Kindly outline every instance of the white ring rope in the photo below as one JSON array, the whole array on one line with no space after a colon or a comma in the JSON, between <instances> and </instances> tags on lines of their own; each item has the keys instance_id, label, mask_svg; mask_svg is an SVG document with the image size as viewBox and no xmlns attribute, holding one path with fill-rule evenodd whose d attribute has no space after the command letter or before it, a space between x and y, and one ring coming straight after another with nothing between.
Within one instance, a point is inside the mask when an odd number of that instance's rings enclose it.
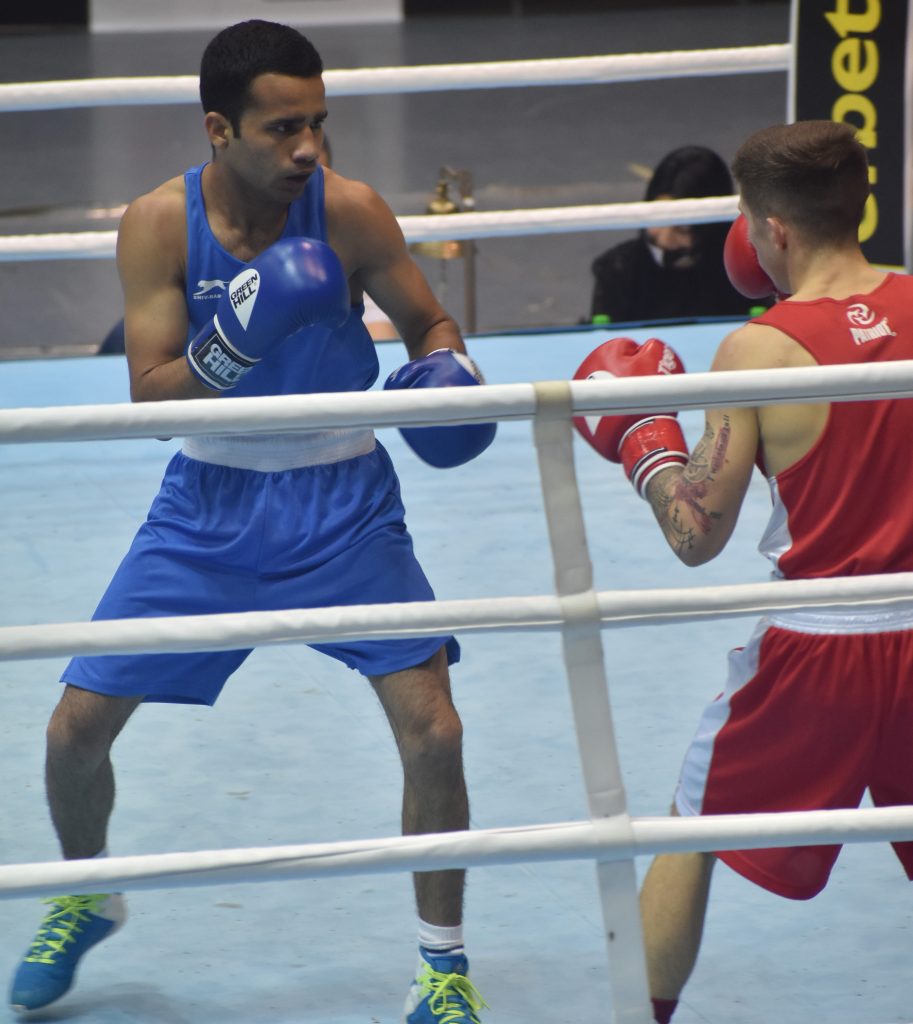
<instances>
[{"instance_id":1,"label":"white ring rope","mask_svg":"<svg viewBox=\"0 0 913 1024\"><path fill-rule=\"evenodd\" d=\"M327 70L323 76L328 97L535 86L603 84L683 77L700 77L788 70L792 49L790 43L758 46L568 58L422 66ZM30 83L0 84L0 112L32 111L97 106L199 103L198 76L128 77Z\"/></svg>"},{"instance_id":2,"label":"white ring rope","mask_svg":"<svg viewBox=\"0 0 913 1024\"><path fill-rule=\"evenodd\" d=\"M145 890L188 886L217 885L348 875L565 860L621 861L656 852L774 848L787 846L913 840L913 807L892 807L684 818L650 817L573 822L315 844L114 857L104 859L0 866L0 899L65 892L95 892L117 887Z\"/></svg>"},{"instance_id":3,"label":"white ring rope","mask_svg":"<svg viewBox=\"0 0 913 1024\"><path fill-rule=\"evenodd\" d=\"M589 816L592 821L610 821L617 838L630 849L634 841L620 760L618 755L597 601L593 588L593 573L574 461L574 434L571 419L573 405L569 381L546 381L536 384L537 405L533 434L560 615L561 646ZM609 979L616 1019L626 1020L633 1010L632 1024L643 1018L649 995L635 865L632 857L595 861L597 886L610 952L608 960Z\"/></svg>"},{"instance_id":4,"label":"white ring rope","mask_svg":"<svg viewBox=\"0 0 913 1024\"><path fill-rule=\"evenodd\" d=\"M219 402L206 399L98 405L0 409L0 443L20 443L139 438L215 434L300 431L365 426L392 426L530 419L537 413L537 385L530 382L394 392L380 391L233 398ZM718 372L569 382L573 414L652 412L777 403L800 403L814 400L849 401L913 395L913 360L857 365Z\"/></svg>"},{"instance_id":5,"label":"white ring rope","mask_svg":"<svg viewBox=\"0 0 913 1024\"><path fill-rule=\"evenodd\" d=\"M712 223L733 220L738 212L738 196L605 204L509 211L463 212L451 215L409 215L396 218L408 242L516 237L553 233L632 229L652 225ZM94 231L0 236L0 262L61 259L109 259L115 255L117 231Z\"/></svg>"},{"instance_id":6,"label":"white ring rope","mask_svg":"<svg viewBox=\"0 0 913 1024\"><path fill-rule=\"evenodd\" d=\"M567 606L560 597L545 595L372 605L356 605L302 609L0 627L0 661L44 659L54 656L225 650L296 643L321 643L360 639L382 640L459 633L559 631L569 618ZM675 624L788 610L862 606L876 610L913 606L913 573L682 588L593 592L595 621L604 628Z\"/></svg>"},{"instance_id":7,"label":"white ring rope","mask_svg":"<svg viewBox=\"0 0 913 1024\"><path fill-rule=\"evenodd\" d=\"M461 89L550 85L599 84L673 77L739 74L787 70L792 49L790 44L530 61L326 71L327 95L342 96ZM461 213L457 217L405 216L398 219L408 242L514 237L560 232L622 230L650 225L707 223L734 219L737 211L736 196L696 200L678 200L669 202L604 204L550 209ZM195 76L101 79L0 85L0 111L31 111L89 106L197 102L199 79ZM115 255L116 231L0 236L0 261L71 259L109 259Z\"/></svg>"}]
</instances>

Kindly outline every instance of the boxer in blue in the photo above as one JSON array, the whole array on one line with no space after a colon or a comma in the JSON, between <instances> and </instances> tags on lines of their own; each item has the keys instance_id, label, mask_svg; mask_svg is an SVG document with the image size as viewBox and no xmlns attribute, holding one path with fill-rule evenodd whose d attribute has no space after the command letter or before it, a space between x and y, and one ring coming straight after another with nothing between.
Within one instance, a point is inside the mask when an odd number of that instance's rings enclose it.
<instances>
[{"instance_id":1,"label":"boxer in blue","mask_svg":"<svg viewBox=\"0 0 913 1024\"><path fill-rule=\"evenodd\" d=\"M306 38L290 27L250 20L219 32L203 53L200 89L212 159L133 201L120 224L117 258L125 299L126 349L133 401L364 390L376 381L379 361L362 319L364 293L370 294L396 325L410 361L387 380L386 388L476 385L481 381L453 319L443 310L412 260L392 211L371 188L321 167L319 160L326 109L321 57ZM308 433L188 438L169 465L159 494L94 614L103 619L427 600L434 594L413 553L391 460L369 429ZM49 724L46 780L51 816L66 859L104 856L114 795L111 743L143 700L214 704L227 678L251 652L238 651L76 658L64 670L65 689ZM462 766L462 727L451 698L448 666L460 658L454 637L314 645L369 678L391 723L404 771L403 832L444 832L468 828L468 804ZM462 938L463 871L451 870L415 874L420 954L403 1015L408 1024L478 1024L483 1002L469 979ZM81 955L125 922L125 897L116 893L56 898L14 978L10 1005L21 1014L48 1006L69 991ZM423 460L441 468L468 462L492 443L494 424L404 429L404 438Z\"/></svg>"}]
</instances>

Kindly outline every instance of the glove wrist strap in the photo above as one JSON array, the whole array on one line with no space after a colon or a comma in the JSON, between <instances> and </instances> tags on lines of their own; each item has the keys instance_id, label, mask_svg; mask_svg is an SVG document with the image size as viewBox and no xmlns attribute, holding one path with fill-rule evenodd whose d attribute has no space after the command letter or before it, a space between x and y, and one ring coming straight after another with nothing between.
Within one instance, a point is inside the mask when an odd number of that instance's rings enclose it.
<instances>
[{"instance_id":1,"label":"glove wrist strap","mask_svg":"<svg viewBox=\"0 0 913 1024\"><path fill-rule=\"evenodd\" d=\"M191 340L186 351L186 357L191 370L198 379L207 387L213 390L222 391L235 387L241 378L260 361L241 354L224 336L219 329L218 319L214 317L212 323Z\"/></svg>"},{"instance_id":2,"label":"glove wrist strap","mask_svg":"<svg viewBox=\"0 0 913 1024\"><path fill-rule=\"evenodd\" d=\"M690 458L683 433L676 417L671 415L658 415L637 422L624 434L619 445L619 452L625 472L638 494L645 499L647 484L660 471L673 465L685 466Z\"/></svg>"}]
</instances>

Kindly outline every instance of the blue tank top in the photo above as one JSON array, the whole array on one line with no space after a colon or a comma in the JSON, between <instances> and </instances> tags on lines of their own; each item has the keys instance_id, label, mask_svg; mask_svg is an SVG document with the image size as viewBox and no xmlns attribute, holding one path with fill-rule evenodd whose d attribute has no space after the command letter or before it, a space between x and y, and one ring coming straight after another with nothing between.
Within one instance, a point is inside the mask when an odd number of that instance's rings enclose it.
<instances>
[{"instance_id":1,"label":"blue tank top","mask_svg":"<svg viewBox=\"0 0 913 1024\"><path fill-rule=\"evenodd\" d=\"M339 328L311 327L305 328L288 337L231 391L233 396L253 396L366 390L376 381L380 369L374 344L363 322L364 305L353 306L345 323ZM203 164L185 172L187 235L186 303L190 319L188 341L212 318L216 301L224 292L228 284L246 265L224 249L213 234L207 218L201 183ZM307 237L326 242L323 169L319 166L310 179L301 198L290 204L287 222L282 237Z\"/></svg>"}]
</instances>

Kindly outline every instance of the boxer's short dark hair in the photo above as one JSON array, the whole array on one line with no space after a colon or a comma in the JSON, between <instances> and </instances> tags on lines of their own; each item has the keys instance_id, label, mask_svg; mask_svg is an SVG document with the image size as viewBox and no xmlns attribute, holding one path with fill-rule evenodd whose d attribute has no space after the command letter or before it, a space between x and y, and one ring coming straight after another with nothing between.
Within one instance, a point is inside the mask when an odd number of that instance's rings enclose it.
<instances>
[{"instance_id":1,"label":"boxer's short dark hair","mask_svg":"<svg viewBox=\"0 0 913 1024\"><path fill-rule=\"evenodd\" d=\"M200 95L204 112L219 112L230 122L234 131L238 132L240 118L249 101L249 91L252 81L261 74L272 73L304 78L318 77L323 71L323 62L317 50L307 38L295 29L278 23L255 19L232 25L218 33L206 47L202 56L200 72Z\"/></svg>"},{"instance_id":2,"label":"boxer's short dark hair","mask_svg":"<svg viewBox=\"0 0 913 1024\"><path fill-rule=\"evenodd\" d=\"M840 243L857 234L870 190L866 150L856 137L855 129L848 124L824 120L811 120L771 126L752 134L737 151L732 168L743 201L751 212L760 217L777 216L794 225L813 242L820 244Z\"/></svg>"}]
</instances>

